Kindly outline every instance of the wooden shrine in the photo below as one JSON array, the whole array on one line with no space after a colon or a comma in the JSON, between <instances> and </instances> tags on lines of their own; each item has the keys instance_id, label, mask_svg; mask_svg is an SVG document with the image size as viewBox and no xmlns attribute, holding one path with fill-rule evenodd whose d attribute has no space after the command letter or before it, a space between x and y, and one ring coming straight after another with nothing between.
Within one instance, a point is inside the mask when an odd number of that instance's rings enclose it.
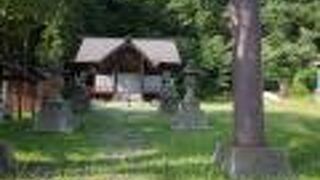
<instances>
[{"instance_id":1,"label":"wooden shrine","mask_svg":"<svg viewBox=\"0 0 320 180\"><path fill-rule=\"evenodd\" d=\"M163 88L164 74L171 74L179 69L181 65L181 59L174 40L161 39L109 38L84 38L79 51L74 62L69 65L73 72L76 80L85 82L89 90L92 97L98 98L122 100L136 100L141 99L148 100L160 97Z\"/></svg>"}]
</instances>

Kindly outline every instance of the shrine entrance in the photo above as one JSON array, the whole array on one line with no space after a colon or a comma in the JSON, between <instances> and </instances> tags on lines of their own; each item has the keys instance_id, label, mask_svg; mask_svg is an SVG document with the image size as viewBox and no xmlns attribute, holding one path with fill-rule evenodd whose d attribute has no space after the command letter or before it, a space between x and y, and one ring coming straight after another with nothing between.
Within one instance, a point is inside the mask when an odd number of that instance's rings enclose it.
<instances>
[{"instance_id":1,"label":"shrine entrance","mask_svg":"<svg viewBox=\"0 0 320 180\"><path fill-rule=\"evenodd\" d=\"M138 75L140 74L128 73L120 73L122 74L118 74L117 92L117 96L121 99L125 99L124 100L130 99L129 100L142 98L143 91L142 87L143 83L143 76Z\"/></svg>"}]
</instances>

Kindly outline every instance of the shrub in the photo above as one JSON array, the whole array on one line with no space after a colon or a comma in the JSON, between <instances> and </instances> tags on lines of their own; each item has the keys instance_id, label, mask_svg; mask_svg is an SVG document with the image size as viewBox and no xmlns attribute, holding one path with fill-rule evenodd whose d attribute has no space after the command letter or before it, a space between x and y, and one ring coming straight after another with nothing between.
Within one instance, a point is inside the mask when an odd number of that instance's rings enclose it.
<instances>
[{"instance_id":1,"label":"shrub","mask_svg":"<svg viewBox=\"0 0 320 180\"><path fill-rule=\"evenodd\" d=\"M295 76L294 77L291 88L291 94L295 96L304 96L309 94L315 89L316 85L316 72L317 72L316 68L308 68L310 69L305 69L297 72Z\"/></svg>"}]
</instances>

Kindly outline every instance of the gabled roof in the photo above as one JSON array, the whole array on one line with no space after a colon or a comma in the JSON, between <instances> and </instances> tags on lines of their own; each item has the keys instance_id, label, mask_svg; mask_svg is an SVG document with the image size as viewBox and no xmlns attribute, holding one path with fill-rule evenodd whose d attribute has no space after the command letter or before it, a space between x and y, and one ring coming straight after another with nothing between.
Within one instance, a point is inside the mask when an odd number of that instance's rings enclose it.
<instances>
[{"instance_id":1,"label":"gabled roof","mask_svg":"<svg viewBox=\"0 0 320 180\"><path fill-rule=\"evenodd\" d=\"M138 39L134 38L129 40L125 38L84 38L75 60L75 63L99 63L105 59L119 48L129 43L140 52L146 56L151 63L157 66L162 63L181 64L181 59L176 45L173 40L163 39Z\"/></svg>"}]
</instances>

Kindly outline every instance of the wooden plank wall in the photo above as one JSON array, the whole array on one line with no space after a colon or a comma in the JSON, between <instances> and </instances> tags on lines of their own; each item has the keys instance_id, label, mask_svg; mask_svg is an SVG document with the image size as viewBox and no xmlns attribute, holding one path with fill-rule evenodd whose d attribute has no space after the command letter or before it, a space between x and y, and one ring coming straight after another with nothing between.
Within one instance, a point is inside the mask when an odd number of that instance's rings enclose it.
<instances>
[{"instance_id":1,"label":"wooden plank wall","mask_svg":"<svg viewBox=\"0 0 320 180\"><path fill-rule=\"evenodd\" d=\"M43 95L41 93L41 89L43 88L40 84L38 85L33 84L26 81L9 81L8 83L5 103L6 109L10 112L18 112L20 108L23 112L27 111L31 112L33 109L34 106L37 112L40 108L42 103L42 99Z\"/></svg>"}]
</instances>

